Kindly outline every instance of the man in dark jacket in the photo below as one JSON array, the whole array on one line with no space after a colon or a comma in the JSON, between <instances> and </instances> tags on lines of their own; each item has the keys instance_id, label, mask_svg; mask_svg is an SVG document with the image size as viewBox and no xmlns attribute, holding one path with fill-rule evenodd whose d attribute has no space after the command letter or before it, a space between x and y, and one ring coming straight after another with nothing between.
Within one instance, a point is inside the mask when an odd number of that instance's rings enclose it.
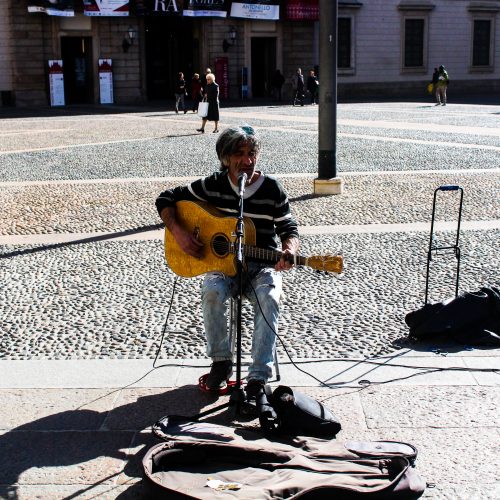
<instances>
[{"instance_id":1,"label":"man in dark jacket","mask_svg":"<svg viewBox=\"0 0 500 500\"><path fill-rule=\"evenodd\" d=\"M175 111L177 115L181 109L185 114L187 111L185 104L185 97L187 94L186 88L186 84L183 73L179 72L174 88L175 102Z\"/></svg>"},{"instance_id":2,"label":"man in dark jacket","mask_svg":"<svg viewBox=\"0 0 500 500\"><path fill-rule=\"evenodd\" d=\"M304 106L304 93L305 87L304 82L304 78L302 74L301 68L298 68L295 75L294 80L294 86L295 92L294 101L294 105L300 103L301 106Z\"/></svg>"},{"instance_id":3,"label":"man in dark jacket","mask_svg":"<svg viewBox=\"0 0 500 500\"><path fill-rule=\"evenodd\" d=\"M307 90L309 91L312 105L317 104L319 82L315 74L314 70L310 70L309 75L307 81Z\"/></svg>"}]
</instances>

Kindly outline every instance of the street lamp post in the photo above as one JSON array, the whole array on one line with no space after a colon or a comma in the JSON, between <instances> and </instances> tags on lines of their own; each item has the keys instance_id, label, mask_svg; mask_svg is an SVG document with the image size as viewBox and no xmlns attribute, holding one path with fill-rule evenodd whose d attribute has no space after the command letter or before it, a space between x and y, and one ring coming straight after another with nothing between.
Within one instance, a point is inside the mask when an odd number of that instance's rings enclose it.
<instances>
[{"instance_id":1,"label":"street lamp post","mask_svg":"<svg viewBox=\"0 0 500 500\"><path fill-rule=\"evenodd\" d=\"M337 118L336 114L337 108L337 44L338 0L319 0L320 17L319 26L320 83L319 90L319 119L318 128L319 132L318 157L318 178L314 180L314 194L342 194L342 180L337 177L336 152Z\"/></svg>"}]
</instances>

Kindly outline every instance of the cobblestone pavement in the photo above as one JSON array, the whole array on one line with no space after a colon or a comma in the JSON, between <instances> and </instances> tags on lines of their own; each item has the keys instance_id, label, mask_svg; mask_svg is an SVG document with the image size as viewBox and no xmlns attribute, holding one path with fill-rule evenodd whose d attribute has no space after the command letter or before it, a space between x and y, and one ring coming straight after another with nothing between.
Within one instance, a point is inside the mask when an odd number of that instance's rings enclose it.
<instances>
[{"instance_id":1,"label":"cobblestone pavement","mask_svg":"<svg viewBox=\"0 0 500 500\"><path fill-rule=\"evenodd\" d=\"M130 358L155 357L170 300L173 304L163 357L205 357L198 290L201 278L179 279L175 297L171 298L175 278L163 260L161 233L150 233L160 226L153 202L159 191L211 172L217 165L214 146L218 135L194 133L199 121L192 113L179 117L165 110L136 110L113 114L79 114L5 119L0 121L0 197L3 213L0 222L1 279L4 285L0 292L2 341L0 356L9 359ZM314 173L317 169L317 107L223 108L221 127L249 122L259 130L264 144L259 166L267 173L278 175L289 193L303 236L303 255L343 254L347 270L340 276L321 276L304 267L286 274L281 336L290 353L301 358L384 354L398 349L406 331L404 315L422 304L433 189L451 183L464 187L461 290L499 283L500 177L498 106L449 105L446 109L420 103L339 104L338 111L338 171L345 184L342 196L312 197ZM448 254L435 259L432 283L433 298L438 301L453 293L455 259ZM457 196L448 192L439 198L436 220L450 223L437 235L445 241L452 241L458 211ZM128 232L129 240L115 239Z\"/></svg>"},{"instance_id":2,"label":"cobblestone pavement","mask_svg":"<svg viewBox=\"0 0 500 500\"><path fill-rule=\"evenodd\" d=\"M207 370L199 296L200 278L176 279L163 258L162 230L153 202L160 191L218 169L215 153L216 133L196 134L199 121L193 114L179 116L164 108L95 107L16 112L0 118L0 401L0 498L35 499L145 498L141 482L141 458L156 441L149 426L164 414L194 414L224 401L200 392L195 383ZM305 267L285 273L280 336L286 349L304 372L291 365L280 346L281 382L297 388L331 407L343 425L338 439L410 441L419 451L416 469L428 483L423 499L499 499L500 493L497 470L500 394L497 374L499 349L477 349L452 344L418 345L408 343L405 314L423 305L433 192L441 184L459 184L465 191L460 239L461 263L460 290L472 291L488 285L499 286L500 198L500 106L397 102L339 104L338 109L338 172L344 183L343 195L318 197L312 195L317 162L317 107L266 106L221 108L221 127L248 122L259 130L264 146L259 166L267 173L278 176L288 191L302 234L302 255L343 254L346 270L340 275L324 275ZM430 301L442 300L454 294L456 258L442 253L432 260ZM456 191L438 195L436 236L439 244L454 244L458 207ZM251 328L249 305L243 304L244 334ZM152 369L165 323L167 327L157 368ZM248 335L244 336L244 353L249 352ZM223 414L219 423L231 424Z\"/></svg>"}]
</instances>

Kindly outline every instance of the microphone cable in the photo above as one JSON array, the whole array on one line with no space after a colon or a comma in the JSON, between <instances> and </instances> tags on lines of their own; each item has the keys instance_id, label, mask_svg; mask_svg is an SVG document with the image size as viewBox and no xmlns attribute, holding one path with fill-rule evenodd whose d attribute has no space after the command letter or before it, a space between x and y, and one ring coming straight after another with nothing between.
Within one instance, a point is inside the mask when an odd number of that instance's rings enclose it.
<instances>
[{"instance_id":1,"label":"microphone cable","mask_svg":"<svg viewBox=\"0 0 500 500\"><path fill-rule=\"evenodd\" d=\"M175 292L176 287L179 277L176 275L173 283L172 292L170 300L166 319L163 327L161 336L159 344L153 363L153 368L159 368L155 365L160 354L163 343L168 326L169 319L172 308Z\"/></svg>"},{"instance_id":2,"label":"microphone cable","mask_svg":"<svg viewBox=\"0 0 500 500\"><path fill-rule=\"evenodd\" d=\"M369 386L380 385L409 379L421 375L446 371L494 373L500 374L500 369L490 368L444 367L417 366L400 363L392 364L388 365L387 361L378 361L374 358L368 357L357 361L354 366L366 364L377 367L382 366L388 366L400 368L406 368L421 371L407 375L378 382L371 381L367 379L362 379L358 381L358 385L349 385L359 378L359 376L347 381L337 382L327 382L320 379L308 371L301 368L298 364L305 363L309 363L312 361L302 362L298 362L294 361L283 338L276 331L270 323L264 313L251 279L247 279L255 297L255 301L266 323L278 340L290 362L294 368L316 381L322 386L327 388L342 387L354 389L365 388ZM176 287L179 277L175 276L166 319L162 331L161 337L153 363L153 369L164 365L156 365L168 328L168 324L174 300ZM332 360L324 359L315 362L326 362ZM251 302L247 294L243 295ZM352 365L349 369L353 369Z\"/></svg>"},{"instance_id":3,"label":"microphone cable","mask_svg":"<svg viewBox=\"0 0 500 500\"><path fill-rule=\"evenodd\" d=\"M382 385L390 383L409 379L420 375L446 371L469 372L492 373L496 373L500 375L500 369L492 368L445 367L434 367L409 365L400 363L396 364L389 364L385 362L376 361L369 357L358 361L354 366L359 365L368 364L378 366L387 366L417 370L422 370L422 371L405 376L398 377L378 382L371 381L367 379L362 379L358 381L358 385L349 385L360 377L342 382L326 382L320 379L311 373L299 367L297 363L292 358L284 341L269 322L264 313L252 283L250 279L248 282L251 287L255 297L256 303L267 325L271 329L283 348L291 364L298 370L316 381L322 386L329 388L340 387L344 387L354 389L365 388L369 386ZM332 360L319 360L325 362Z\"/></svg>"}]
</instances>

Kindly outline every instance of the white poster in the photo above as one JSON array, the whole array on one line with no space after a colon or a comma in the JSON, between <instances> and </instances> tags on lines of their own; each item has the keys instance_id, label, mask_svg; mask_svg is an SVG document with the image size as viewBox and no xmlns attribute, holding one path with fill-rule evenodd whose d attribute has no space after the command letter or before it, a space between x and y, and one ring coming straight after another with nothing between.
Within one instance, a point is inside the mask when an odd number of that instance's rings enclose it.
<instances>
[{"instance_id":1,"label":"white poster","mask_svg":"<svg viewBox=\"0 0 500 500\"><path fill-rule=\"evenodd\" d=\"M41 12L52 16L59 16L70 17L74 16L74 9L73 0L28 0L28 12L33 13Z\"/></svg>"},{"instance_id":2,"label":"white poster","mask_svg":"<svg viewBox=\"0 0 500 500\"><path fill-rule=\"evenodd\" d=\"M231 5L230 17L264 20L279 20L279 6L276 0L261 0L258 2L253 3L235 2L233 1Z\"/></svg>"},{"instance_id":3,"label":"white poster","mask_svg":"<svg viewBox=\"0 0 500 500\"><path fill-rule=\"evenodd\" d=\"M83 0L84 6L84 14L87 16L129 16L129 0Z\"/></svg>"},{"instance_id":4,"label":"white poster","mask_svg":"<svg viewBox=\"0 0 500 500\"><path fill-rule=\"evenodd\" d=\"M63 64L62 60L48 60L49 70L49 80L50 98L50 102L51 106L65 106L64 85Z\"/></svg>"},{"instance_id":5,"label":"white poster","mask_svg":"<svg viewBox=\"0 0 500 500\"><path fill-rule=\"evenodd\" d=\"M112 59L99 59L99 73L100 95L100 104L113 104L113 82L112 63Z\"/></svg>"}]
</instances>

